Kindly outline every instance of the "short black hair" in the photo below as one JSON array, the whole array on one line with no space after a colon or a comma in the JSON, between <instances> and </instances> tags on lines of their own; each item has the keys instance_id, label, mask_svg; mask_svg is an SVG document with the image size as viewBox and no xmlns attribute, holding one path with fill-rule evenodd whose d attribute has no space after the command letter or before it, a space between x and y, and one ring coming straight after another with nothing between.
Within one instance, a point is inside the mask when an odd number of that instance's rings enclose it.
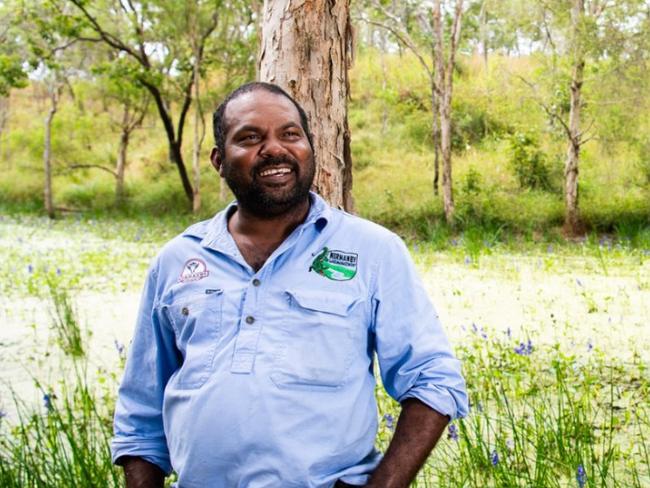
<instances>
[{"instance_id":1,"label":"short black hair","mask_svg":"<svg viewBox=\"0 0 650 488\"><path fill-rule=\"evenodd\" d=\"M225 116L225 112L228 104L240 95L258 90L264 90L271 93L283 96L290 100L298 111L302 128L313 151L313 140L312 135L309 129L307 114L298 102L279 86L265 82L250 82L240 86L230 93L225 98L217 108L213 114L213 132L216 146L220 159L225 159L225 142L227 130Z\"/></svg>"}]
</instances>

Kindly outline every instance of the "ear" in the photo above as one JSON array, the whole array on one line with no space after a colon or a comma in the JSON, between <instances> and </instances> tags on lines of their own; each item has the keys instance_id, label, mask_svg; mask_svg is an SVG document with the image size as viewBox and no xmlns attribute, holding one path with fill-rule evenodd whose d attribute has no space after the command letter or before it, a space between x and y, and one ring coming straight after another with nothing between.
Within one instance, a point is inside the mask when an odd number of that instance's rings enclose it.
<instances>
[{"instance_id":1,"label":"ear","mask_svg":"<svg viewBox=\"0 0 650 488\"><path fill-rule=\"evenodd\" d=\"M210 159L213 166L220 176L224 176L222 174L222 161L220 157L218 148L216 146L212 148L210 155Z\"/></svg>"}]
</instances>

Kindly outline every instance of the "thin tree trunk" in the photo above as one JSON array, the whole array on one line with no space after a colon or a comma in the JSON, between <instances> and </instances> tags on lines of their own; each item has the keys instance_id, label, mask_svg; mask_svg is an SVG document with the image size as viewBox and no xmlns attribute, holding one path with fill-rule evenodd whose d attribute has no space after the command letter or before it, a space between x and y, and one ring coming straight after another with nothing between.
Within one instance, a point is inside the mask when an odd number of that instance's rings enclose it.
<instances>
[{"instance_id":1,"label":"thin tree trunk","mask_svg":"<svg viewBox=\"0 0 650 488\"><path fill-rule=\"evenodd\" d=\"M481 52L483 59L484 68L486 73L488 73L488 58L487 19L487 0L483 0L480 11L479 17L480 27L480 36Z\"/></svg>"},{"instance_id":2,"label":"thin tree trunk","mask_svg":"<svg viewBox=\"0 0 650 488\"><path fill-rule=\"evenodd\" d=\"M445 92L441 98L439 110L440 118L440 143L442 159L442 182L443 204L446 221L452 224L455 208L453 195L452 174L451 135L451 94Z\"/></svg>"},{"instance_id":3,"label":"thin tree trunk","mask_svg":"<svg viewBox=\"0 0 650 488\"><path fill-rule=\"evenodd\" d=\"M432 138L434 149L434 170L433 189L435 197L439 195L439 180L440 158L440 129L439 122L440 118L438 97L436 91L436 87L434 82L432 82L431 91L432 113Z\"/></svg>"},{"instance_id":4,"label":"thin tree trunk","mask_svg":"<svg viewBox=\"0 0 650 488\"><path fill-rule=\"evenodd\" d=\"M442 158L442 178L443 204L446 222L453 223L455 208L453 194L451 144L451 108L453 84L453 72L455 64L455 56L460 36L460 29L462 13L462 0L457 0L454 12L454 17L449 38L448 59L444 61L444 51L443 30L441 16L441 0L435 0L433 10L433 18L435 45L435 65L439 94L440 138L440 147Z\"/></svg>"},{"instance_id":5,"label":"thin tree trunk","mask_svg":"<svg viewBox=\"0 0 650 488\"><path fill-rule=\"evenodd\" d=\"M6 152L2 143L2 139L6 134L6 128L9 117L10 104L10 100L9 96L5 97L0 97L0 161L5 161L7 169L11 169L11 164L9 156Z\"/></svg>"},{"instance_id":6,"label":"thin tree trunk","mask_svg":"<svg viewBox=\"0 0 650 488\"><path fill-rule=\"evenodd\" d=\"M45 175L44 188L44 204L47 215L51 219L55 219L55 212L53 204L52 185L51 150L51 141L52 123L58 107L59 87L55 85L49 87L50 103L50 108L47 116L45 120L45 132L43 158Z\"/></svg>"},{"instance_id":7,"label":"thin tree trunk","mask_svg":"<svg viewBox=\"0 0 650 488\"><path fill-rule=\"evenodd\" d=\"M380 47L379 45L380 53L380 63L382 75L382 92L385 96L385 94L387 83L387 71L385 59L386 43L386 35L385 31L379 31ZM385 98L382 97L382 127L381 132L382 136L385 135L387 129L388 113L388 107Z\"/></svg>"},{"instance_id":8,"label":"thin tree trunk","mask_svg":"<svg viewBox=\"0 0 650 488\"><path fill-rule=\"evenodd\" d=\"M123 204L125 197L125 172L127 157L127 153L130 135L128 129L123 126L120 138L116 168L115 174L116 176L116 203L119 205Z\"/></svg>"},{"instance_id":9,"label":"thin tree trunk","mask_svg":"<svg viewBox=\"0 0 650 488\"><path fill-rule=\"evenodd\" d=\"M349 0L334 1L330 0L265 0L264 5L261 54L259 71L261 80L277 84L285 89L298 100L308 114L314 138L314 151L317 165L314 189L334 206L351 210L353 206L351 192L352 180L350 144L350 136L347 119L347 105L349 94L348 70L352 60L352 32L349 15Z\"/></svg>"},{"instance_id":10,"label":"thin tree trunk","mask_svg":"<svg viewBox=\"0 0 650 488\"><path fill-rule=\"evenodd\" d=\"M199 125L203 123L202 115L199 100L199 81L200 73L199 71L200 63L195 49L195 61L193 69L195 106L194 115L193 149L192 153L193 183L193 193L192 208L194 213L198 213L201 207L200 180L200 154L202 139Z\"/></svg>"},{"instance_id":11,"label":"thin tree trunk","mask_svg":"<svg viewBox=\"0 0 650 488\"><path fill-rule=\"evenodd\" d=\"M564 225L566 233L573 236L582 234L584 230L579 211L578 188L579 163L581 144L581 136L580 125L582 105L581 91L583 83L585 62L584 56L580 43L580 22L584 15L584 0L573 0L572 4L571 15L573 42L573 61L570 91L570 108L568 130L569 139L564 173L565 177L565 221Z\"/></svg>"},{"instance_id":12,"label":"thin tree trunk","mask_svg":"<svg viewBox=\"0 0 650 488\"><path fill-rule=\"evenodd\" d=\"M186 113L191 103L191 97L186 97L183 104L179 118L178 127L178 131L175 131L170 113L158 87L149 82L144 78L139 79L151 94L157 107L167 137L169 152L169 161L176 165L183 188L186 196L191 203L193 200L193 189L184 162L181 151L182 137ZM187 88L191 90L191 86Z\"/></svg>"}]
</instances>

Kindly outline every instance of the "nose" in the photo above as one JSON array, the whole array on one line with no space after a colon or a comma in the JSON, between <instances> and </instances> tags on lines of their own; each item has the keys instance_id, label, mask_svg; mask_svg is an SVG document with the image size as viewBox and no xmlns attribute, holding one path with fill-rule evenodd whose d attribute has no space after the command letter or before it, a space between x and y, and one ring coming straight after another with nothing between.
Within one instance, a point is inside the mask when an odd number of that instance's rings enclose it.
<instances>
[{"instance_id":1,"label":"nose","mask_svg":"<svg viewBox=\"0 0 650 488\"><path fill-rule=\"evenodd\" d=\"M276 137L270 136L272 137L268 137L260 149L260 155L266 158L273 157L282 156L287 154L287 152L281 141Z\"/></svg>"}]
</instances>

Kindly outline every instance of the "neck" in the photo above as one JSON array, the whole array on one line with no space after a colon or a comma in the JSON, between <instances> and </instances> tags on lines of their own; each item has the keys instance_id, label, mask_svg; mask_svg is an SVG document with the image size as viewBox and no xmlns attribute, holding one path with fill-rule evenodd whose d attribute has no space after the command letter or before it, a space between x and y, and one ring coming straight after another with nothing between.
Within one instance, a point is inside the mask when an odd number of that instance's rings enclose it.
<instances>
[{"instance_id":1,"label":"neck","mask_svg":"<svg viewBox=\"0 0 650 488\"><path fill-rule=\"evenodd\" d=\"M299 225L306 219L310 206L310 200L308 196L304 202L295 206L286 212L276 216L260 216L251 212L243 207L239 206L228 222L229 231L233 234L244 236L254 241L263 242L282 242Z\"/></svg>"}]
</instances>

